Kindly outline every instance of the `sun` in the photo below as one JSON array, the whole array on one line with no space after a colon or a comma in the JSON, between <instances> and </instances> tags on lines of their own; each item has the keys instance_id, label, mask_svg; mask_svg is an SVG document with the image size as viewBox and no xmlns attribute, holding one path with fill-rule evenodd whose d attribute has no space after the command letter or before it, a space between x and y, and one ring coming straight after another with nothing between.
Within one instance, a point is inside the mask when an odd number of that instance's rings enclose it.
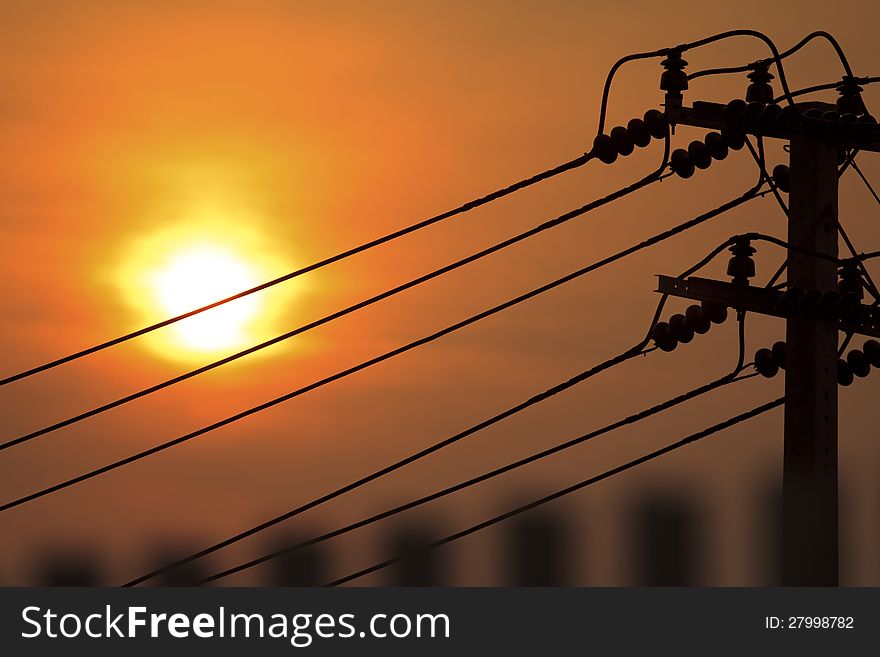
<instances>
[{"instance_id":1,"label":"sun","mask_svg":"<svg viewBox=\"0 0 880 657\"><path fill-rule=\"evenodd\" d=\"M289 271L291 266L272 246L270 240L247 221L195 222L173 225L138 238L123 252L122 262L114 277L133 313L132 322L138 328L184 314L247 290ZM288 284L246 296L179 321L145 336L144 342L152 351L170 359L194 362L235 352L264 340L275 332L279 317L286 314L295 287Z\"/></svg>"},{"instance_id":2,"label":"sun","mask_svg":"<svg viewBox=\"0 0 880 657\"><path fill-rule=\"evenodd\" d=\"M176 316L228 297L253 287L261 282L253 266L231 248L212 244L194 244L171 253L166 262L150 275L153 300L170 316ZM259 314L262 304L258 296L251 295L176 323L173 329L180 343L190 350L209 353L241 346L247 342L249 326Z\"/></svg>"}]
</instances>

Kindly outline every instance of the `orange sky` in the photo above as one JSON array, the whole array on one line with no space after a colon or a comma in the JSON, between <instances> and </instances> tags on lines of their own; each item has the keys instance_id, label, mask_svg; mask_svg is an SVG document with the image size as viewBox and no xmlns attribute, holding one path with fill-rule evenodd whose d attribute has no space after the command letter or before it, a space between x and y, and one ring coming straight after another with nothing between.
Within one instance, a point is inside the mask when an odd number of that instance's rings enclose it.
<instances>
[{"instance_id":1,"label":"orange sky","mask_svg":"<svg viewBox=\"0 0 880 657\"><path fill-rule=\"evenodd\" d=\"M294 269L561 162L590 148L604 75L617 57L740 26L763 29L785 48L811 29L828 29L841 40L858 75L880 74L875 41L877 10L855 2L821 3L679 3L671 16L668 3L482 2L350 2L134 2L5 0L0 7L0 341L5 375L137 327L142 319L119 291L118 270L133 240L190 219L194 199L207 199L221 207L260 231L286 269ZM768 197L677 239L412 354L106 477L1 515L0 581L26 582L30 552L56 542L94 546L106 555L117 580L134 574L155 542L168 538L197 547L247 527L482 419L630 346L644 333L653 310L655 273L676 274L732 233L754 229L785 236L782 216ZM165 440L459 320L743 193L755 181L754 167L745 151L686 182L675 178L489 259L274 349L265 357L242 361L90 422L0 454L4 501ZM628 364L388 480L302 519L304 530L325 528L461 479L593 428L718 376L736 360L732 322L672 354L659 354ZM661 154L657 145L609 168L596 164L318 273L264 296L278 314L266 338L489 245L638 178L657 166ZM430 509L450 531L477 521L517 497L550 491L780 393L782 381L752 381L483 488ZM663 481L693 481L718 514L747 499L752 487L781 464L780 412L569 501L571 509L600 518L636 488ZM187 367L134 343L0 390L3 436L10 437L175 375ZM845 490L880 499L872 379L841 394L841 470ZM660 104L657 64L625 67L611 95L610 126ZM854 176L841 186L841 218L861 249L877 249L876 208ZM818 41L786 64L792 88L833 80L840 68ZM740 40L687 55L692 69L749 62L768 55L758 42ZM744 527L736 514L717 540L726 564L712 583L736 582L743 558L724 542ZM584 579L614 583L612 537L589 536L598 560ZM743 93L737 77L696 83L687 97L726 101ZM781 322L750 321L750 352L783 337ZM339 546L341 569L370 561L351 540ZM773 273L781 253L762 245L758 276ZM864 172L880 182L877 158L862 158ZM255 540L227 558L253 554L264 544ZM491 581L477 562L467 582ZM490 545L492 536L472 540L462 551ZM874 88L865 99L878 113L880 95ZM880 563L862 577L880 582ZM675 145L686 145L691 133L681 129ZM723 275L724 257L710 273Z\"/></svg>"}]
</instances>

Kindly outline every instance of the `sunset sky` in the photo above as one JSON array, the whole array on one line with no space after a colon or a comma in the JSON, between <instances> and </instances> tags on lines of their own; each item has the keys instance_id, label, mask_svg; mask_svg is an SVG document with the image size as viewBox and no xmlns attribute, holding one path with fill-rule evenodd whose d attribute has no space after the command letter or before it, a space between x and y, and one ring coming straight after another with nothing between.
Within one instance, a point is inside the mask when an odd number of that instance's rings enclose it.
<instances>
[{"instance_id":1,"label":"sunset sky","mask_svg":"<svg viewBox=\"0 0 880 657\"><path fill-rule=\"evenodd\" d=\"M0 21L0 378L187 309L192 296L173 276L209 262L222 295L296 269L575 157L591 148L605 73L617 58L741 26L762 29L784 49L815 28L829 30L841 41L857 75L880 75L876 30L880 10L863 2L762 3L404 2L2 0ZM409 354L114 473L0 514L0 583L26 584L36 556L74 545L100 552L114 581L136 576L154 547L168 541L197 549L295 506L494 414L631 346L644 335L657 301L655 273L677 274L732 234L754 229L785 237L785 220L769 196L677 238ZM753 185L758 173L745 150L688 180L670 179L443 278L101 417L0 453L0 496L7 501L208 424L453 323L725 202ZM598 162L424 231L261 293L216 326L163 331L0 389L3 441L121 396L317 318L511 236L637 179L658 166L663 150L658 142L609 168ZM736 328L729 322L670 354L658 353L630 362L465 442L225 553L216 565L261 553L271 538L325 530L487 470L597 427L722 375L736 362ZM782 465L782 412L775 412L564 502L559 506L610 529L583 536L593 558L578 577L599 584L617 583L615 509L637 491L680 485L727 522L718 526L713 584L737 583L748 566L737 549L748 522L738 510ZM414 514L451 533L521 500L555 490L781 394L782 377L751 380ZM859 528L858 556L876 555L857 581L880 585L880 484L876 376L840 392L841 493L860 500L846 521ZM659 64L651 61L623 68L610 96L609 128L660 105ZM841 180L840 218L861 250L880 250L879 209L854 174ZM819 40L785 62L792 89L835 80L841 69L828 45ZM740 39L686 54L691 69L747 63L769 55L759 41ZM462 583L491 584L492 532L455 546L470 558ZM376 531L368 530L333 546L340 572L372 563ZM685 98L725 102L744 93L743 76L695 81ZM749 317L749 354L784 337L782 321ZM760 245L758 281L773 274L783 254L775 247ZM879 156L866 153L858 163L880 185ZM867 106L880 116L880 84L865 92ZM672 144L683 147L697 132L679 128ZM770 164L788 161L778 143L770 149ZM706 273L724 276L726 253Z\"/></svg>"}]
</instances>

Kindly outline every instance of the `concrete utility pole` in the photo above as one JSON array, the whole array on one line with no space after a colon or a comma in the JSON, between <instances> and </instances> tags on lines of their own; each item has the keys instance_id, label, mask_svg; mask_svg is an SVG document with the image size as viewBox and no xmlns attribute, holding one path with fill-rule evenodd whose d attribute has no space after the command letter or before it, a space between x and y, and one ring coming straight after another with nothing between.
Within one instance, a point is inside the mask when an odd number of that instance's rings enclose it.
<instances>
[{"instance_id":1,"label":"concrete utility pole","mask_svg":"<svg viewBox=\"0 0 880 657\"><path fill-rule=\"evenodd\" d=\"M795 316L787 318L786 346L783 491L783 585L837 586L838 582L838 374L838 328L836 320ZM792 246L835 257L838 253L838 147L819 136L796 134L790 140L790 180L788 242ZM788 284L805 290L836 291L838 287L836 262L789 250L787 268Z\"/></svg>"},{"instance_id":2,"label":"concrete utility pole","mask_svg":"<svg viewBox=\"0 0 880 657\"><path fill-rule=\"evenodd\" d=\"M836 105L812 102L783 107L775 103L766 64L755 66L745 100L735 100L725 105L696 101L691 108L682 103L681 92L688 87L681 57L671 55L662 63L666 69L660 88L667 91L666 113L670 123L721 131L671 154L671 170L684 178L709 165L712 143L743 144L748 137L786 139L790 145L790 164L775 181L789 196L787 291L749 285L748 279L755 274L749 241L761 236L741 235L732 249L731 282L691 277L684 279L660 276L659 291L666 294L736 309L786 318L786 338L778 358L774 344L770 377L782 366L785 370L785 392L783 492L783 586L836 586L838 582L838 383L850 384L853 370L846 362L841 365L838 350L838 331L880 337L880 311L862 303L858 271L853 278L854 259L843 263L838 260L838 168L842 151L880 151L880 136L861 99L855 78L844 78L838 90L842 96ZM838 284L838 265L848 282L845 286ZM719 160L727 154L716 150Z\"/></svg>"}]
</instances>

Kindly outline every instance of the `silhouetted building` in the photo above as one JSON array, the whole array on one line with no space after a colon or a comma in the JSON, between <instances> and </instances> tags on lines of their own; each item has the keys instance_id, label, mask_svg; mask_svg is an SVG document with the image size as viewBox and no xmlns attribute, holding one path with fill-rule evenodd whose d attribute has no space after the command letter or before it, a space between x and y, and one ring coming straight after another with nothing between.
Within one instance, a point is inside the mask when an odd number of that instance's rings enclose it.
<instances>
[{"instance_id":1,"label":"silhouetted building","mask_svg":"<svg viewBox=\"0 0 880 657\"><path fill-rule=\"evenodd\" d=\"M325 544L317 544L305 548L289 551L267 562L267 575L271 586L321 586L327 584L330 580L329 570L330 560ZM302 536L291 536L286 539L275 544L272 551L276 551L299 543L306 539Z\"/></svg>"},{"instance_id":2,"label":"silhouetted building","mask_svg":"<svg viewBox=\"0 0 880 657\"><path fill-rule=\"evenodd\" d=\"M386 546L382 554L391 557L402 556L404 558L387 568L386 581L389 586L444 586L447 582L447 563L449 548L427 550L424 548L442 535L424 525L402 525L390 530L386 540Z\"/></svg>"},{"instance_id":3,"label":"silhouetted building","mask_svg":"<svg viewBox=\"0 0 880 657\"><path fill-rule=\"evenodd\" d=\"M700 569L697 564L701 554L698 543L698 530L696 513L678 498L651 495L642 498L636 503L631 516L630 548L633 552L633 578L638 586L699 586Z\"/></svg>"},{"instance_id":4,"label":"silhouetted building","mask_svg":"<svg viewBox=\"0 0 880 657\"><path fill-rule=\"evenodd\" d=\"M81 586L92 587L104 585L104 578L97 558L84 552L66 554L53 554L43 558L36 568L34 579L37 586L61 587L66 586Z\"/></svg>"},{"instance_id":5,"label":"silhouetted building","mask_svg":"<svg viewBox=\"0 0 880 657\"><path fill-rule=\"evenodd\" d=\"M561 518L549 513L532 512L508 522L503 540L503 548L506 565L505 583L514 586L561 586L567 584L571 571L570 531Z\"/></svg>"},{"instance_id":6,"label":"silhouetted building","mask_svg":"<svg viewBox=\"0 0 880 657\"><path fill-rule=\"evenodd\" d=\"M756 569L759 585L771 587L780 586L782 582L783 553L782 548L782 522L783 514L782 489L781 480L768 484L756 499L758 503L754 513L750 519L754 529L752 533L756 551Z\"/></svg>"},{"instance_id":7,"label":"silhouetted building","mask_svg":"<svg viewBox=\"0 0 880 657\"><path fill-rule=\"evenodd\" d=\"M193 586L211 574L209 571L210 559L208 557L181 565L163 572L151 580L146 584L156 587L180 587ZM155 551L154 556L151 560L152 566L148 567L149 571L164 567L196 551L183 548L176 548L164 547Z\"/></svg>"}]
</instances>

